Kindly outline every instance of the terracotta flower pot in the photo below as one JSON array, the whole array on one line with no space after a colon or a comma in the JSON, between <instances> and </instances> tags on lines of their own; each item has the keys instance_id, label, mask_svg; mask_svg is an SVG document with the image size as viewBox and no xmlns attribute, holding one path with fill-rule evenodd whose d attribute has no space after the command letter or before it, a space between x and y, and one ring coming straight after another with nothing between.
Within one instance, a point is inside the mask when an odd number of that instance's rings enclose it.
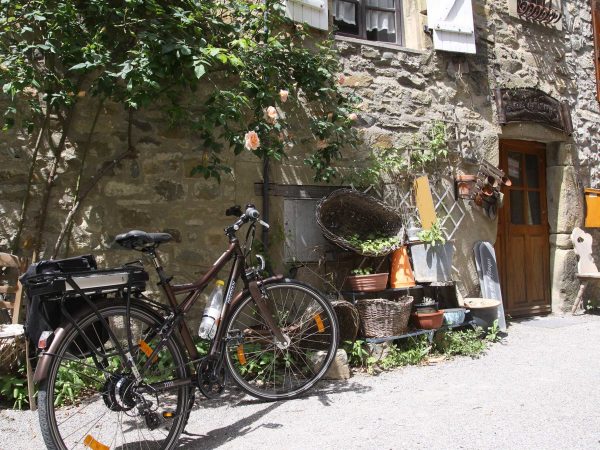
<instances>
[{"instance_id":1,"label":"terracotta flower pot","mask_svg":"<svg viewBox=\"0 0 600 450\"><path fill-rule=\"evenodd\" d=\"M457 175L455 180L457 186L457 190L459 198L469 198L471 194L472 189L476 181L476 175L470 175L460 174L462 175Z\"/></svg>"},{"instance_id":2,"label":"terracotta flower pot","mask_svg":"<svg viewBox=\"0 0 600 450\"><path fill-rule=\"evenodd\" d=\"M444 316L444 310L438 310L440 311L429 313L414 313L410 316L413 318L413 322L418 329L437 329L441 327L443 322Z\"/></svg>"},{"instance_id":3,"label":"terracotta flower pot","mask_svg":"<svg viewBox=\"0 0 600 450\"><path fill-rule=\"evenodd\" d=\"M356 275L348 276L346 280L346 285L351 291L368 292L374 292L386 289L389 275L388 273L375 273L377 274L361 275Z\"/></svg>"}]
</instances>

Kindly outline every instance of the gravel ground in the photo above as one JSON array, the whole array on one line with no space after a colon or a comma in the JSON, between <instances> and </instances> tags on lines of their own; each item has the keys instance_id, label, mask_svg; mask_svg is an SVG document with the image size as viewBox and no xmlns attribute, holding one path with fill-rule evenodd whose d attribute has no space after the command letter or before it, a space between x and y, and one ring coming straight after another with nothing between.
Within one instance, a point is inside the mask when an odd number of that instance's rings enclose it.
<instances>
[{"instance_id":1,"label":"gravel ground","mask_svg":"<svg viewBox=\"0 0 600 450\"><path fill-rule=\"evenodd\" d=\"M261 403L232 391L219 401L197 401L188 426L180 441L183 449L219 448L226 449L303 449L320 448L383 449L420 448L477 449L500 448L537 449L600 448L600 391L597 386L600 372L600 317L586 315L578 317L549 317L513 323L504 342L495 345L480 359L458 358L426 366L404 368L374 376L356 375L346 382L322 383L307 397L285 402ZM44 448L35 413L4 410L0 412L0 448L14 450Z\"/></svg>"}]
</instances>

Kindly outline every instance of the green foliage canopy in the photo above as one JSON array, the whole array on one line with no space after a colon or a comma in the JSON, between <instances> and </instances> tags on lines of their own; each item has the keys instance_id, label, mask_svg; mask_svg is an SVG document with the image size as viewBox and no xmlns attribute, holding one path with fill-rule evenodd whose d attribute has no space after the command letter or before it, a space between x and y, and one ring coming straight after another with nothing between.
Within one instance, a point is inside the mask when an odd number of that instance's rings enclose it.
<instances>
[{"instance_id":1,"label":"green foliage canopy","mask_svg":"<svg viewBox=\"0 0 600 450\"><path fill-rule=\"evenodd\" d=\"M285 113L296 109L307 117L314 139L311 152L304 161L315 171L317 181L328 181L337 175L332 163L341 157L341 149L357 140L351 126L354 99L343 92L338 82L339 60L330 40L309 40L309 29L286 18L282 1L220 0L85 0L0 0L0 87L11 102L4 112L5 129L17 124L30 132L39 127L47 107L58 113L69 110L82 96L88 94L119 103L132 110L159 104L167 113L171 125L189 127L199 139L199 149L203 151L203 164L195 169L206 177L219 177L221 172L229 172L220 155L224 147L233 149L236 154L250 148L261 158L283 159L294 142L294 133L290 132ZM249 147L243 138L253 131L261 144ZM191 93L197 91L204 100L202 105L190 105Z\"/></svg>"}]
</instances>

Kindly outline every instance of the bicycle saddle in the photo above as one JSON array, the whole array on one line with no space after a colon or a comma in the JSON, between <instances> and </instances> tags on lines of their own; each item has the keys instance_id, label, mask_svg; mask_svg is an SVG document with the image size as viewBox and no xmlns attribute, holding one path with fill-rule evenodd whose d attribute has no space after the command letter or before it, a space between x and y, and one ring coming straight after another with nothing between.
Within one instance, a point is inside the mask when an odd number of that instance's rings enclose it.
<instances>
[{"instance_id":1,"label":"bicycle saddle","mask_svg":"<svg viewBox=\"0 0 600 450\"><path fill-rule=\"evenodd\" d=\"M115 242L125 248L136 250L142 250L149 247L153 247L163 243L169 242L173 239L171 235L167 233L148 233L138 230L131 230L129 232L117 235L115 239Z\"/></svg>"}]
</instances>

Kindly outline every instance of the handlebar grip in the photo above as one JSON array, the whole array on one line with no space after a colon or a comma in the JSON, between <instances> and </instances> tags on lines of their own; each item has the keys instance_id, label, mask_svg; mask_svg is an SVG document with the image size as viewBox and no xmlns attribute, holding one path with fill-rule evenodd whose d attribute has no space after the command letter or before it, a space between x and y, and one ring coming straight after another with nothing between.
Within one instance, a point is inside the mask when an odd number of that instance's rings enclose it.
<instances>
[{"instance_id":1,"label":"handlebar grip","mask_svg":"<svg viewBox=\"0 0 600 450\"><path fill-rule=\"evenodd\" d=\"M258 219L260 216L260 214L258 210L252 207L248 207L250 208L247 208L245 213L246 217L250 218L251 219Z\"/></svg>"}]
</instances>

